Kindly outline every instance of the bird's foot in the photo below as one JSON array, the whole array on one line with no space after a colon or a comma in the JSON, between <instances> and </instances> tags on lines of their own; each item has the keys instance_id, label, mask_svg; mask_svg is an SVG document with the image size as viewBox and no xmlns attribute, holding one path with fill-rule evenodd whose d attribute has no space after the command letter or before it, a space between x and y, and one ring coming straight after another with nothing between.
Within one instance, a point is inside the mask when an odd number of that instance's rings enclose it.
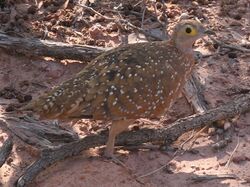
<instances>
[{"instance_id":1,"label":"bird's foot","mask_svg":"<svg viewBox=\"0 0 250 187\"><path fill-rule=\"evenodd\" d=\"M122 161L114 155L114 154L107 151L105 151L104 154L105 157L113 162L118 165L122 166L124 168L131 174L133 173L133 170L130 168Z\"/></svg>"},{"instance_id":2,"label":"bird's foot","mask_svg":"<svg viewBox=\"0 0 250 187\"><path fill-rule=\"evenodd\" d=\"M136 175L133 170L129 167L122 161L118 158L112 153L111 153L106 150L105 149L104 156L108 159L109 159L116 164L122 166L129 174L133 178L139 183L144 185L144 183L138 179Z\"/></svg>"},{"instance_id":3,"label":"bird's foot","mask_svg":"<svg viewBox=\"0 0 250 187\"><path fill-rule=\"evenodd\" d=\"M112 153L105 152L104 155L106 158L112 160L115 164L120 165L126 168L128 167L119 159Z\"/></svg>"}]
</instances>

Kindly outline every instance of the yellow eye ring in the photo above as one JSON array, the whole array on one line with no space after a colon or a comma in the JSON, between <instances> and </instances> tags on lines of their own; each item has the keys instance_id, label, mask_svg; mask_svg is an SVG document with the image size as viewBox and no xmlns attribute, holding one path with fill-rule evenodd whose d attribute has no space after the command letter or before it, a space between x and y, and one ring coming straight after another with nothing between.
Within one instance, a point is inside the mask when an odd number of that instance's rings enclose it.
<instances>
[{"instance_id":1,"label":"yellow eye ring","mask_svg":"<svg viewBox=\"0 0 250 187\"><path fill-rule=\"evenodd\" d=\"M190 26L187 26L185 29L185 33L188 35L193 36L197 35L197 30L194 28Z\"/></svg>"}]
</instances>

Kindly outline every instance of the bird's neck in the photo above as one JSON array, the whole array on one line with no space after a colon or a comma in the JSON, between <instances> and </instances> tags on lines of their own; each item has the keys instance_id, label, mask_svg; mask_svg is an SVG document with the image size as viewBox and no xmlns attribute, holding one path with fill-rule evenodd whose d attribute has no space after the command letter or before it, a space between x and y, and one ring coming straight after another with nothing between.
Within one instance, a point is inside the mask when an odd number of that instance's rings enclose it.
<instances>
[{"instance_id":1,"label":"bird's neck","mask_svg":"<svg viewBox=\"0 0 250 187\"><path fill-rule=\"evenodd\" d=\"M194 52L192 46L193 46L193 42L185 40L185 41L180 38L176 39L178 38L173 38L170 42L180 51L184 54L190 56L194 56Z\"/></svg>"}]
</instances>

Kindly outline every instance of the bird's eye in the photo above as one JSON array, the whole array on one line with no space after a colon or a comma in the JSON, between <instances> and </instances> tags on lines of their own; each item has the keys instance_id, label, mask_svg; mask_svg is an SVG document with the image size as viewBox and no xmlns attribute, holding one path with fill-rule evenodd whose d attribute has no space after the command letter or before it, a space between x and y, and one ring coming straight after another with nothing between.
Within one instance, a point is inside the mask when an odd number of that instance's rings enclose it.
<instances>
[{"instance_id":1,"label":"bird's eye","mask_svg":"<svg viewBox=\"0 0 250 187\"><path fill-rule=\"evenodd\" d=\"M191 36L196 36L198 33L197 29L194 27L190 25L188 25L186 26L184 31L186 35Z\"/></svg>"},{"instance_id":2,"label":"bird's eye","mask_svg":"<svg viewBox=\"0 0 250 187\"><path fill-rule=\"evenodd\" d=\"M192 32L192 28L188 27L187 27L185 31L186 31L186 33L190 34Z\"/></svg>"}]
</instances>

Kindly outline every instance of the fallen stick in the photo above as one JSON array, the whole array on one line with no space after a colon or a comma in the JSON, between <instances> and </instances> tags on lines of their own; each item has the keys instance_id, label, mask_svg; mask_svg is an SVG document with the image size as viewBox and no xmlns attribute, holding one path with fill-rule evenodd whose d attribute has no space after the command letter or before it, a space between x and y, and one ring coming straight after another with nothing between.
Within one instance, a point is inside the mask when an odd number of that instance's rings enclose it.
<instances>
[{"instance_id":1,"label":"fallen stick","mask_svg":"<svg viewBox=\"0 0 250 187\"><path fill-rule=\"evenodd\" d=\"M7 35L3 33L0 33L0 47L9 51L13 51L19 54L34 56L40 56L51 57L59 59L68 59L85 61L89 61L101 54L103 52L109 50L109 48L104 48L93 46L84 45L70 44L45 40L26 38L22 38L14 37Z\"/></svg>"},{"instance_id":2,"label":"fallen stick","mask_svg":"<svg viewBox=\"0 0 250 187\"><path fill-rule=\"evenodd\" d=\"M144 129L136 131L125 132L119 135L116 142L116 145L132 145L141 144L147 142L164 141L168 145L175 141L179 136L185 132L189 131L196 128L200 128L219 120L235 117L233 116L244 113L250 110L250 94L246 94L241 96L226 104L217 108L211 109L203 113L197 114L192 115L185 118L180 119L173 123L163 128L159 129ZM29 183L43 170L48 167L52 164L56 162L64 159L67 157L78 154L82 151L87 149L105 144L108 135L107 131L106 131L99 134L95 135L88 136L78 141L70 143L56 147L42 150L40 157L37 161L30 165L16 183L18 187L22 187L27 185Z\"/></svg>"},{"instance_id":3,"label":"fallen stick","mask_svg":"<svg viewBox=\"0 0 250 187\"><path fill-rule=\"evenodd\" d=\"M12 150L13 144L12 137L9 137L3 144L3 145L0 149L0 169L1 167L5 162L9 156Z\"/></svg>"},{"instance_id":4,"label":"fallen stick","mask_svg":"<svg viewBox=\"0 0 250 187\"><path fill-rule=\"evenodd\" d=\"M237 150L240 144L240 140L239 135L237 139L237 144L232 153L231 153L229 158L225 166L225 167L229 167L230 164L233 158L233 157Z\"/></svg>"},{"instance_id":5,"label":"fallen stick","mask_svg":"<svg viewBox=\"0 0 250 187\"><path fill-rule=\"evenodd\" d=\"M14 135L20 139L24 142L39 149L51 147L65 143L73 142L74 141L78 140L78 137L76 133L65 129L60 128L60 126L52 122L42 122L34 120L14 118L15 117L6 117L2 116L4 117L0 117L0 127L4 126L3 127L8 130Z\"/></svg>"}]
</instances>

